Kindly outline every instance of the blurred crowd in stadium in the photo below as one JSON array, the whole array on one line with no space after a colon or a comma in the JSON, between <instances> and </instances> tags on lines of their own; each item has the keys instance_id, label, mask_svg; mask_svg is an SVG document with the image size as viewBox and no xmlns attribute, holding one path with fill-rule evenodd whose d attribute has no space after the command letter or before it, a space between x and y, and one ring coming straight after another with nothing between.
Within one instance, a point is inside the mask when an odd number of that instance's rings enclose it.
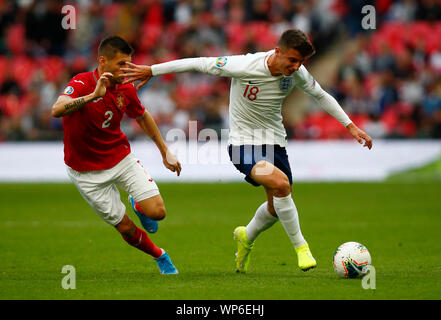
<instances>
[{"instance_id":1,"label":"blurred crowd in stadium","mask_svg":"<svg viewBox=\"0 0 441 320\"><path fill-rule=\"evenodd\" d=\"M298 28L308 33L317 49L317 55L312 58L307 67L322 57L334 43L345 43L339 51L340 63L332 82L321 85L336 98L358 125L374 138L441 138L441 0L380 0L376 1L326 0L293 1L289 0L135 0L131 1L85 0L68 1L0 0L0 141L45 140L62 140L62 121L51 117L50 108L72 76L80 72L93 70L96 65L96 52L100 39L111 34L121 35L133 45L135 50L134 63L151 64L181 58L201 56L218 56L270 50L274 47L281 33L288 28ZM218 130L228 127L229 79L189 73L155 78L139 91L140 100L154 116L163 134L173 127L187 130L189 121L198 120L198 129L211 128ZM290 139L311 139L348 138L346 130L333 118L311 106L295 123L284 121ZM76 8L76 30L65 30L60 26L64 16L60 10L66 3ZM376 12L376 30L363 30L361 26L363 15L361 8L365 5L374 5ZM143 136L135 122L125 119L123 129L131 139Z\"/></svg>"}]
</instances>

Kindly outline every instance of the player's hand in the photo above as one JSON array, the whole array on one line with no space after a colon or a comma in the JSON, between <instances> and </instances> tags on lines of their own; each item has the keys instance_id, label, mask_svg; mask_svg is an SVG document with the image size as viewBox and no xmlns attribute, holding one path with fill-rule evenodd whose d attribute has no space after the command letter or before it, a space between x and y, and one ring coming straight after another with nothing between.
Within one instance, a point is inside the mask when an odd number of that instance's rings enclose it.
<instances>
[{"instance_id":1,"label":"player's hand","mask_svg":"<svg viewBox=\"0 0 441 320\"><path fill-rule=\"evenodd\" d=\"M113 74L109 72L104 72L98 80L94 91L93 94L95 98L98 98L104 96L106 92L106 87L110 85L110 79L114 78L113 77Z\"/></svg>"},{"instance_id":2,"label":"player's hand","mask_svg":"<svg viewBox=\"0 0 441 320\"><path fill-rule=\"evenodd\" d=\"M150 66L142 65L137 65L130 62L126 63L128 67L123 67L119 69L124 72L119 76L126 78L126 79L123 83L125 84L134 82L135 81L141 81L136 87L137 90L147 83L151 78L153 76L152 73L151 68Z\"/></svg>"},{"instance_id":3,"label":"player's hand","mask_svg":"<svg viewBox=\"0 0 441 320\"><path fill-rule=\"evenodd\" d=\"M172 171L177 173L177 176L180 176L181 169L181 165L176 156L170 152L168 150L166 154L167 155L163 158L163 162L166 168Z\"/></svg>"},{"instance_id":4,"label":"player's hand","mask_svg":"<svg viewBox=\"0 0 441 320\"><path fill-rule=\"evenodd\" d=\"M361 144L362 144L364 143L363 147L368 147L368 149L371 149L372 147L372 140L370 136L366 134L363 130L359 129L355 124L351 123L346 127L350 132L353 137Z\"/></svg>"}]
</instances>

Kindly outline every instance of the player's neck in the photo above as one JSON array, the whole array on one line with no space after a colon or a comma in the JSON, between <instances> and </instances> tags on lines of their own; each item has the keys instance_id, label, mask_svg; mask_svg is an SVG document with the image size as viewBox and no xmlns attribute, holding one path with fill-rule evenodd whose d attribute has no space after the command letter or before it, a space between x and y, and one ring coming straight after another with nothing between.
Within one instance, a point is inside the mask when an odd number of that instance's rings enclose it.
<instances>
[{"instance_id":1,"label":"player's neck","mask_svg":"<svg viewBox=\"0 0 441 320\"><path fill-rule=\"evenodd\" d=\"M97 71L98 77L102 77L100 76L102 75L104 71L102 69L100 65L97 67Z\"/></svg>"},{"instance_id":2,"label":"player's neck","mask_svg":"<svg viewBox=\"0 0 441 320\"><path fill-rule=\"evenodd\" d=\"M273 54L271 54L267 61L267 64L269 69L272 76L279 76L283 74L281 71L279 71L277 66L276 65L275 60L276 62L275 58L276 56L274 52Z\"/></svg>"}]
</instances>

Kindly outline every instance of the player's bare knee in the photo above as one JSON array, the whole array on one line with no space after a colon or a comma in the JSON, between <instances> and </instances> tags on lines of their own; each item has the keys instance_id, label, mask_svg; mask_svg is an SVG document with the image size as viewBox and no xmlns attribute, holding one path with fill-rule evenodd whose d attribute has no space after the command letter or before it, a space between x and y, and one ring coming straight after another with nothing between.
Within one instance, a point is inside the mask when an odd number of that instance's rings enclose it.
<instances>
[{"instance_id":1,"label":"player's bare knee","mask_svg":"<svg viewBox=\"0 0 441 320\"><path fill-rule=\"evenodd\" d=\"M164 219L166 215L166 211L163 200L160 196L155 197L145 200L139 202L139 203L142 209L143 214L150 218L151 219L156 220L160 220Z\"/></svg>"},{"instance_id":2,"label":"player's bare knee","mask_svg":"<svg viewBox=\"0 0 441 320\"><path fill-rule=\"evenodd\" d=\"M162 204L158 204L160 205L156 205L151 212L150 211L149 217L154 220L162 220L165 218L166 214L166 209L164 205Z\"/></svg>"},{"instance_id":3,"label":"player's bare knee","mask_svg":"<svg viewBox=\"0 0 441 320\"><path fill-rule=\"evenodd\" d=\"M283 197L289 195L291 192L291 186L289 180L286 176L278 177L273 183L274 196L279 197Z\"/></svg>"}]
</instances>

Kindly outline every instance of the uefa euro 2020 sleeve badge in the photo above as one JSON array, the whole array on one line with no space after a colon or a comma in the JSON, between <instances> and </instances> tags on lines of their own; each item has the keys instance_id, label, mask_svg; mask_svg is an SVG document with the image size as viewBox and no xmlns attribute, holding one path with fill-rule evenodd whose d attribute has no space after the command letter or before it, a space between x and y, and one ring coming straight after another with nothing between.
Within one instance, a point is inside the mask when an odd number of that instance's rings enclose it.
<instances>
[{"instance_id":1,"label":"uefa euro 2020 sleeve badge","mask_svg":"<svg viewBox=\"0 0 441 320\"><path fill-rule=\"evenodd\" d=\"M220 57L218 58L217 58L216 62L216 66L220 68L221 68L225 66L227 62L227 57Z\"/></svg>"}]
</instances>

